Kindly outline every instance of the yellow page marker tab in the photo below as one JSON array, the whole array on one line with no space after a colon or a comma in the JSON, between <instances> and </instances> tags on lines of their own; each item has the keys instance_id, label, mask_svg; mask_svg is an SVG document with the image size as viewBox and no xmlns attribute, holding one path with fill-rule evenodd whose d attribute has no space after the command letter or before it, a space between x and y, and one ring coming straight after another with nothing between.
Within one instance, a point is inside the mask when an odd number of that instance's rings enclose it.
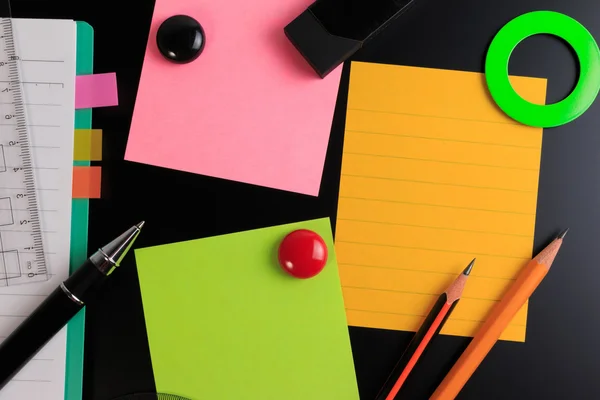
<instances>
[{"instance_id":1,"label":"yellow page marker tab","mask_svg":"<svg viewBox=\"0 0 600 400\"><path fill-rule=\"evenodd\" d=\"M462 336L472 336L522 268L532 257L543 130L522 125L507 117L495 104L489 95L483 74L479 73L352 62L336 235L336 248L349 325L386 329L416 331L435 300L475 256L478 260L461 301L441 333ZM510 77L515 89L529 101L545 104L546 79ZM527 309L526 304L502 335L502 340L525 341Z\"/></svg>"},{"instance_id":2,"label":"yellow page marker tab","mask_svg":"<svg viewBox=\"0 0 600 400\"><path fill-rule=\"evenodd\" d=\"M102 161L102 130L98 129L91 129L91 140L90 157L90 161Z\"/></svg>"},{"instance_id":3,"label":"yellow page marker tab","mask_svg":"<svg viewBox=\"0 0 600 400\"><path fill-rule=\"evenodd\" d=\"M102 161L102 130L98 129L75 129L74 154L74 161Z\"/></svg>"}]
</instances>

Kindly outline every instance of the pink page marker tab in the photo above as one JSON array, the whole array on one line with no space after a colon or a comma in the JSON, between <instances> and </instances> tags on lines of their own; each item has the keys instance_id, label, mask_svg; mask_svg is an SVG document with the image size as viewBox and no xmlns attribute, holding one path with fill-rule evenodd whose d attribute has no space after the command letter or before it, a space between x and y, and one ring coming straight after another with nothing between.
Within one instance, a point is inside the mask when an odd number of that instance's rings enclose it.
<instances>
[{"instance_id":1,"label":"pink page marker tab","mask_svg":"<svg viewBox=\"0 0 600 400\"><path fill-rule=\"evenodd\" d=\"M157 0L154 11L125 158L132 161L315 196L319 191L340 79L341 66L325 79L319 78L285 36L284 27L311 4L314 0L235 0L227 1L205 0ZM198 58L187 64L176 64L164 58L158 50L156 32L164 20L179 14L190 16L201 24L206 36L205 48Z\"/></svg>"},{"instance_id":2,"label":"pink page marker tab","mask_svg":"<svg viewBox=\"0 0 600 400\"><path fill-rule=\"evenodd\" d=\"M118 97L116 73L102 73L104 74L81 75L76 77L76 90L75 109L92 108L114 106L118 105Z\"/></svg>"}]
</instances>

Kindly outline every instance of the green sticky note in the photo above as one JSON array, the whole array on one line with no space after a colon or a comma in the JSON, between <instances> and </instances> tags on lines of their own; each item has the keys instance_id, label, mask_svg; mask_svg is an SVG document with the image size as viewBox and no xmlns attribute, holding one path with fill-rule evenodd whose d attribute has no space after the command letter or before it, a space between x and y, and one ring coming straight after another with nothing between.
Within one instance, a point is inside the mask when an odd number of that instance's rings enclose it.
<instances>
[{"instance_id":1,"label":"green sticky note","mask_svg":"<svg viewBox=\"0 0 600 400\"><path fill-rule=\"evenodd\" d=\"M197 400L209 399L280 400L329 400L334 399L359 400L344 307L329 219L321 219L136 250L136 258L152 364L157 391L171 393ZM277 246L287 234L298 229L308 229L319 233L327 243L329 254L328 261L321 274L306 280L294 278L282 270L277 263Z\"/></svg>"}]
</instances>

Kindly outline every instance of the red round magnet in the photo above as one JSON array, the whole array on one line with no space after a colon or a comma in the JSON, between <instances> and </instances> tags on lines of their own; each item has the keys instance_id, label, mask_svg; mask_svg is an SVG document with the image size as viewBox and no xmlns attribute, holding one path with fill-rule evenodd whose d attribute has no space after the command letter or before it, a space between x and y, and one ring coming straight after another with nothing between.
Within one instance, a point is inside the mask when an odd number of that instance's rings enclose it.
<instances>
[{"instance_id":1,"label":"red round magnet","mask_svg":"<svg viewBox=\"0 0 600 400\"><path fill-rule=\"evenodd\" d=\"M321 236L314 232L306 229L300 229L292 232L285 237L279 246L278 259L281 266L285 271L294 277L304 279L313 277L322 271L327 261L328 253L327 247Z\"/></svg>"}]
</instances>

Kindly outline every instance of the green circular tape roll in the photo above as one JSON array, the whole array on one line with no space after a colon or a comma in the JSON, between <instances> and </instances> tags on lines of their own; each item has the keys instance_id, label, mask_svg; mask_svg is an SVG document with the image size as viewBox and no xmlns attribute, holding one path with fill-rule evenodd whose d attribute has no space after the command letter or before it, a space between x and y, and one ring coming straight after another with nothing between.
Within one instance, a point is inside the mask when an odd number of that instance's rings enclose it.
<instances>
[{"instance_id":1,"label":"green circular tape roll","mask_svg":"<svg viewBox=\"0 0 600 400\"><path fill-rule=\"evenodd\" d=\"M588 30L576 20L563 14L547 11L538 11L521 15L511 21L501 29L492 42L487 53L485 68L486 81L490 92L498 106L509 116L515 120L527 125L546 128L559 126L570 122L582 115L593 103L600 89L600 51L596 42ZM569 96L557 103L549 105L534 104L523 99L514 89L509 81L508 70L509 59L513 51L520 42L529 37L538 34L548 34L556 36L564 40L573 48L579 59L580 75L576 86Z\"/></svg>"}]
</instances>

